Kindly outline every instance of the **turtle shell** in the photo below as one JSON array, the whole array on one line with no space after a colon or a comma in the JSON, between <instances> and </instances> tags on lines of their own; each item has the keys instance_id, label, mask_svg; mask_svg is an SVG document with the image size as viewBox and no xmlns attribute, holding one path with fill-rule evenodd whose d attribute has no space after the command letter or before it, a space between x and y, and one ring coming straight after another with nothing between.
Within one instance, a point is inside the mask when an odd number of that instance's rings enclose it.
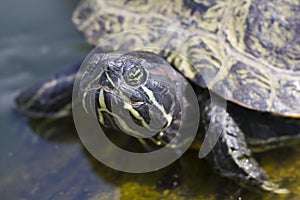
<instances>
[{"instance_id":1,"label":"turtle shell","mask_svg":"<svg viewBox=\"0 0 300 200\"><path fill-rule=\"evenodd\" d=\"M300 3L296 1L246 0L217 1L211 0L172 0L167 1L151 0L84 0L75 10L72 19L79 32L83 35L90 44L97 45L106 38L130 29L134 27L159 27L168 30L175 30L177 39L180 35L184 35L184 40L177 44L172 43L172 38L164 31L158 29L150 34L145 33L126 35L131 38L126 42L122 40L113 40L110 44L115 51L122 45L134 44L137 40L145 46L154 46L175 51L187 59L184 65L177 65L176 59L172 59L172 64L188 78L200 86L204 86L203 81L209 89L228 100L248 108L265 112L270 112L280 115L292 117L300 117ZM165 52L164 54L167 59L169 54Z\"/></svg>"}]
</instances>

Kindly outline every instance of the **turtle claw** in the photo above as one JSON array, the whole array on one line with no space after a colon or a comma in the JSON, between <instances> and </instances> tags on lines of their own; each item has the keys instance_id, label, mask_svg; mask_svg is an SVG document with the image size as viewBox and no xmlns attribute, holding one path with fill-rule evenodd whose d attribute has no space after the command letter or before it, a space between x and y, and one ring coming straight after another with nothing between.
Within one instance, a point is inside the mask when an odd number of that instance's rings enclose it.
<instances>
[{"instance_id":1,"label":"turtle claw","mask_svg":"<svg viewBox=\"0 0 300 200\"><path fill-rule=\"evenodd\" d=\"M276 184L266 181L261 185L261 188L265 191L266 191L276 194L287 194L291 192L287 189L283 188L278 188L280 187Z\"/></svg>"}]
</instances>

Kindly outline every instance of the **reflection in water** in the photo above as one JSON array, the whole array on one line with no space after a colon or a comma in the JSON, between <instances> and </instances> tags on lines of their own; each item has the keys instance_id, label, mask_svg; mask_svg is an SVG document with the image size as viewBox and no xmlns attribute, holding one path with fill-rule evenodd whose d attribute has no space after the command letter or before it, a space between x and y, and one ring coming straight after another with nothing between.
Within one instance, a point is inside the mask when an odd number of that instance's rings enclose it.
<instances>
[{"instance_id":1,"label":"reflection in water","mask_svg":"<svg viewBox=\"0 0 300 200\"><path fill-rule=\"evenodd\" d=\"M177 162L161 170L154 172L142 174L133 174L120 172L109 168L100 163L92 157L81 144L75 129L71 118L62 118L58 120L30 120L29 124L36 134L35 141L26 140L26 144L22 144L22 151L15 155L18 161L14 163L19 167L12 167L12 171L1 179L0 184L0 193L4 195L8 188L14 188L14 196L5 196L8 197L21 197L31 199L43 199L45 198L64 199L138 199L142 198L147 199L214 199L217 195L222 199L229 194L235 194L240 187L224 187L224 185L235 185L226 180L215 175L205 161L197 158L197 151L190 150ZM282 182L295 193L299 195L299 173L300 161L299 159L300 151L291 147L262 154L258 158L273 180ZM246 199L251 198L258 198L262 196L248 191L243 191L240 195ZM281 197L268 194L264 194L264 199L281 199ZM181 184L176 187L169 189L174 180Z\"/></svg>"}]
</instances>

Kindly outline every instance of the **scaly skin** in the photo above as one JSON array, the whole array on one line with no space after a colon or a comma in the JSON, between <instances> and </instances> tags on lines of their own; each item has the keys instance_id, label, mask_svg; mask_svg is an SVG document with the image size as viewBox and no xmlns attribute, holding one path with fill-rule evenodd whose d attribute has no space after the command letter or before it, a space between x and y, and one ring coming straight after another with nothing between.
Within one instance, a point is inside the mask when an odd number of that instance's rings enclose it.
<instances>
[{"instance_id":1,"label":"scaly skin","mask_svg":"<svg viewBox=\"0 0 300 200\"><path fill-rule=\"evenodd\" d=\"M234 120L227 111L223 107L207 102L205 110L206 125L210 123L213 131L218 132L220 127L222 128L222 132L216 144L206 158L213 167L215 171L223 176L230 178L234 180L241 185L253 190L267 191L280 194L288 193L288 190L284 189L280 189L276 184L270 182L265 172L259 165L252 155L251 151L248 147L243 133ZM224 120L220 115L224 115Z\"/></svg>"}]
</instances>

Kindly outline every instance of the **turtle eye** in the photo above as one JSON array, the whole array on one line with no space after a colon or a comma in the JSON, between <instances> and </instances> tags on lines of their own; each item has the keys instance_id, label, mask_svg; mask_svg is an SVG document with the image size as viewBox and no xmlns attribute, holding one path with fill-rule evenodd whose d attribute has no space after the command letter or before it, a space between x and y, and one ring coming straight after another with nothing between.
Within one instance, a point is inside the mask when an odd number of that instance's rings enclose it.
<instances>
[{"instance_id":1,"label":"turtle eye","mask_svg":"<svg viewBox=\"0 0 300 200\"><path fill-rule=\"evenodd\" d=\"M141 66L137 64L133 64L129 66L127 66L124 68L123 77L126 83L130 86L138 86L145 82L147 75L145 69Z\"/></svg>"}]
</instances>

